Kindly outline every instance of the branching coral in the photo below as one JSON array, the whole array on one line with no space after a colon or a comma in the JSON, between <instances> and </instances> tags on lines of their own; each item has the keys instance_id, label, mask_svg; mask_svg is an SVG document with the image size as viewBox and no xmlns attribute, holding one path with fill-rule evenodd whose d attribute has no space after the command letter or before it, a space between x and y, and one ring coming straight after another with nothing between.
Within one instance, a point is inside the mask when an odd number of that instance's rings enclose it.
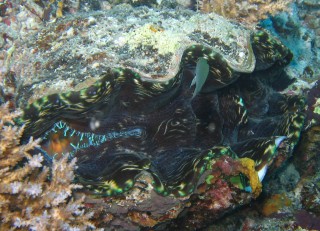
<instances>
[{"instance_id":1,"label":"branching coral","mask_svg":"<svg viewBox=\"0 0 320 231\"><path fill-rule=\"evenodd\" d=\"M68 162L67 156L56 161L54 161L51 175L48 168L42 166L43 158L41 154L31 156L30 151L38 146L39 140L35 140L31 139L27 144L20 145L20 138L23 131L23 127L15 126L13 120L19 113L9 113L8 105L4 105L0 107L0 209L0 230L9 230L9 228L16 228L24 230L85 230L88 228L95 228L89 220L93 214L85 212L82 203L83 199L75 200L71 197L71 192L81 186L71 183L74 178L75 161Z\"/></svg>"},{"instance_id":2,"label":"branching coral","mask_svg":"<svg viewBox=\"0 0 320 231\"><path fill-rule=\"evenodd\" d=\"M278 12L283 11L287 8L288 4L292 2L292 0L264 0L266 1L260 0L197 0L198 8L201 11L205 13L209 13L213 12L221 15L227 18L235 19L242 22L249 24L256 24L259 20L267 18L268 15L272 15Z\"/></svg>"}]
</instances>

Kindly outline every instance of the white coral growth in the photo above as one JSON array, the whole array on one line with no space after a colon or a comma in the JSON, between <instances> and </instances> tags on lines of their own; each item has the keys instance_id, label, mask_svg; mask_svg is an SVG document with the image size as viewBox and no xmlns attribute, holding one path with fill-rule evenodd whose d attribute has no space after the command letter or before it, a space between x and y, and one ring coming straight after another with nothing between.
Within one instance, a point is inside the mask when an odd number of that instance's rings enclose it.
<instances>
[{"instance_id":1,"label":"white coral growth","mask_svg":"<svg viewBox=\"0 0 320 231\"><path fill-rule=\"evenodd\" d=\"M82 230L93 229L96 227L89 221L93 214L85 211L83 203L83 199L75 200L72 197L72 192L82 186L71 183L74 179L74 171L76 164L75 158L69 164L67 155L58 160L54 160L51 172L51 177L49 180L49 168L42 165L43 159L42 154L32 155L29 152L39 145L39 141L31 138L27 144L20 145L20 138L23 132L23 127L15 126L13 120L19 113L10 113L6 104L0 107L0 220L0 230L9 230L13 228L18 228L24 230Z\"/></svg>"}]
</instances>

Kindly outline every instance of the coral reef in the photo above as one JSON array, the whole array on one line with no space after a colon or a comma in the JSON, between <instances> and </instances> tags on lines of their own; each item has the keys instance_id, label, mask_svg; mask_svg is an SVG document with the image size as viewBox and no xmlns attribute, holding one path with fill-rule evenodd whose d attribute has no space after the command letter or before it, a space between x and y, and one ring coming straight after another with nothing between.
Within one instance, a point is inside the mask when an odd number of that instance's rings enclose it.
<instances>
[{"instance_id":1,"label":"coral reef","mask_svg":"<svg viewBox=\"0 0 320 231\"><path fill-rule=\"evenodd\" d=\"M320 9L319 2L311 4L312 1L306 1L300 0L293 3L290 8L290 12L284 12L274 15L258 24L267 29L274 35L278 37L294 54L294 59L288 68L288 72L293 72L289 74L298 80L291 89L296 92L302 88L310 88L309 84L319 79L320 72L318 67L320 64L320 27L319 21Z\"/></svg>"},{"instance_id":2,"label":"coral reef","mask_svg":"<svg viewBox=\"0 0 320 231\"><path fill-rule=\"evenodd\" d=\"M309 110L307 111L307 115L308 125L319 125L320 123L320 103L320 80L317 80L312 86L312 88L307 91L307 103Z\"/></svg>"},{"instance_id":3,"label":"coral reef","mask_svg":"<svg viewBox=\"0 0 320 231\"><path fill-rule=\"evenodd\" d=\"M30 139L28 143L20 146L20 138L23 132L23 127L13 126L13 120L19 113L10 113L7 104L0 107L0 145L1 149L0 154L0 160L1 172L0 181L0 218L0 230L18 229L25 230L69 230L73 229L82 230L86 230L94 227L90 220L93 214L85 212L84 208L83 199L75 200L71 198L72 192L81 186L72 183L74 176L73 171L75 167L75 160L67 164L67 156L58 161L54 161L51 171L46 167L42 167L43 157L41 154L31 155L32 150L39 145L39 140L34 140Z\"/></svg>"},{"instance_id":4,"label":"coral reef","mask_svg":"<svg viewBox=\"0 0 320 231\"><path fill-rule=\"evenodd\" d=\"M88 207L92 210L101 212L98 216L94 218L99 227L120 227L126 230L136 230L137 226L146 228L151 227L162 230L167 229L174 229L178 227L183 227L187 230L192 230L203 227L222 216L226 212L231 211L252 199L252 194L248 193L241 189L239 189L237 184L231 183L230 177L235 176L246 170L239 162L229 157L224 157L219 158L211 166L212 170L207 171L199 182L201 182L193 194L185 197L169 196L165 196L160 195L153 190L152 183L152 179L149 174L144 173L139 176L133 188L122 196L112 197L93 198L88 196L86 200ZM223 162L228 162L233 169L228 169L222 166Z\"/></svg>"},{"instance_id":5,"label":"coral reef","mask_svg":"<svg viewBox=\"0 0 320 231\"><path fill-rule=\"evenodd\" d=\"M302 134L302 138L297 148L296 154L294 158L295 162L296 162L297 168L302 174L307 175L313 174L318 170L320 166L319 157L319 147L320 131L320 127L318 126L314 126L309 129Z\"/></svg>"},{"instance_id":6,"label":"coral reef","mask_svg":"<svg viewBox=\"0 0 320 231\"><path fill-rule=\"evenodd\" d=\"M7 123L2 124L2 131L15 133L18 138L2 137L0 141L14 146L6 154L19 152L19 156L8 166L5 158L0 171L6 176L12 173L21 176L18 181L11 177L1 180L1 216L5 218L1 224L3 229L16 226L21 229L49 229L52 223L55 229L94 229L94 226L128 230L145 229L198 229L214 223L214 230L289 230L319 228L319 222L319 141L319 93L318 84L310 83L318 78L316 64L317 14L318 2L313 0L297 1L298 12L293 8L288 9L289 13L270 19L280 37L288 36L288 41L295 37L292 48L294 61L290 67L284 67L292 60L291 52L265 32L250 30L226 21L213 13L205 14L180 8L174 0L151 1L137 0L82 1L70 0L58 1L34 0L17 1L7 0L0 4L1 23L0 52L0 103L10 101L0 118ZM267 1L243 1L239 4L221 5L219 12L241 22L252 22L281 11L287 1L273 1L267 6ZM195 121L193 110L197 111L196 115L200 122L209 121L204 127L214 137L206 138L205 134L196 134L197 140L191 143L193 132L162 141L164 135L156 135L159 150L145 150L151 140L143 135L150 134L150 122L159 125L161 134L174 132L176 123L163 123L167 129L162 129L161 120L178 122ZM131 120L138 126L128 127L128 121L123 120L122 127L103 134L96 134L109 120L111 125L119 121L119 113L114 113L112 118L103 119L105 105L103 99L114 100L122 103L114 112L139 102L132 107L137 112ZM80 188L74 183L97 175L97 166L107 163L111 170L105 172L105 196L97 198L95 187ZM31 102L26 111L29 116L12 121L6 116L17 106L23 107ZM131 160L114 155L115 159L110 158L111 149L121 147L135 151L129 153L123 152ZM96 153L111 161L82 164ZM296 12L316 33L301 28L304 24L295 20ZM201 7L211 12L210 1L201 1ZM24 132L13 124L18 121L26 123ZM101 181L101 178L83 182L85 187ZM181 5L192 8L193 1L179 1ZM305 82L299 79L293 87L286 88L297 77L302 77ZM103 153L101 147L105 141L115 144L113 147L106 145ZM30 136L41 137L43 141L29 141ZM174 109L186 112L176 118ZM164 90L157 100L153 97L160 89ZM213 72L215 76L224 76L218 81L212 81ZM83 160L75 167L74 156ZM222 135L224 146L216 147ZM167 85L169 79L177 81L176 85ZM114 169L126 174L111 175ZM126 140L141 140L141 144L135 144ZM112 86L101 84L101 78ZM307 95L305 102L298 94ZM70 150L72 155L62 157ZM203 101L206 95L212 100ZM86 123L79 114L85 115ZM200 66L210 72L199 70ZM145 117L155 110L151 117ZM268 49L275 46L281 49ZM195 127L193 122L188 128ZM189 145L189 149L180 148ZM172 158L180 154L181 158Z\"/></svg>"},{"instance_id":7,"label":"coral reef","mask_svg":"<svg viewBox=\"0 0 320 231\"><path fill-rule=\"evenodd\" d=\"M303 206L304 209L308 211L313 213L319 217L320 215L320 187L319 174L316 174L315 176L311 178L306 180L306 179L301 182L301 202Z\"/></svg>"},{"instance_id":8,"label":"coral reef","mask_svg":"<svg viewBox=\"0 0 320 231\"><path fill-rule=\"evenodd\" d=\"M218 154L212 151L212 147L226 143L234 150L236 156L243 158L241 164L250 170L243 172L250 180L251 188L256 197L261 191L260 181L266 173L261 174L260 179L254 176L256 172L265 171L267 167L274 157L278 147L285 138L290 146L295 147L305 117L301 112L304 104L298 105L299 98L288 99L275 91L267 84L246 76L246 73L275 67L280 74L282 69L291 59L291 52L263 31L251 32L250 40L238 44L238 49L230 49L232 53L226 51L232 42L221 37L221 46L214 44L215 49L209 47L206 42L187 34L151 30L149 23L133 31L133 39L131 33L118 35L108 34L112 37L124 36L124 48L114 47L115 56L120 56L123 48L132 54L127 59L117 64L107 63L107 68L99 81L82 90L50 95L40 99L27 106L18 122L26 124L23 140L31 136L44 138L40 149L49 162L66 141L68 145L59 152L69 152L74 156L79 158L78 165L79 181L98 193L109 196L123 193L132 187L137 176L145 170L154 177L154 187L157 192L166 195L185 196L192 192L198 179L206 168L208 162ZM153 70L151 65L147 68L138 61L141 57L141 53L148 53L151 49L150 60L157 58L159 63L155 62L154 66L162 65L161 69ZM190 67L198 65L201 60L207 68L206 74L196 73L195 77L187 73ZM169 36L180 38L172 47L160 49L162 40L167 40ZM259 105L259 101L269 104L268 110L260 112L250 107ZM265 92L279 98L280 103L286 105L282 108L270 101ZM205 33L207 37L216 36L210 29L203 32L197 29L198 36ZM46 147L61 139L60 145L52 150ZM234 28L229 22L223 22L233 30L243 32L239 27ZM265 130L266 123L273 123L274 129ZM246 86L259 85L258 93ZM156 81L151 79L158 72L157 77L163 79ZM196 85L192 98L190 86ZM291 101L299 106L291 110ZM258 98L251 97L254 91ZM227 32L220 31L220 36ZM217 128L210 129L211 124ZM251 162L244 157L252 158ZM92 156L93 151L98 154Z\"/></svg>"},{"instance_id":9,"label":"coral reef","mask_svg":"<svg viewBox=\"0 0 320 231\"><path fill-rule=\"evenodd\" d=\"M98 81L81 90L49 95L35 101L24 108L24 114L15 121L26 125L21 141L26 142L31 135L44 139L34 152L41 152L48 164L68 152L71 158L78 158L75 181L82 184L87 195L86 202L92 210L102 211L100 226L119 227L126 229L134 229L138 227L161 227L174 228L181 225L187 229L199 228L259 196L262 190L261 182L276 156L278 147L283 146L283 159L289 156L297 142L304 122L304 101L299 97L291 97L281 94L273 86L273 80L282 77L283 69L293 57L288 49L264 31L252 31L233 24L216 15L187 15L189 19L207 25L202 28L191 26L180 18L177 29L169 21L176 21L175 15L168 16L169 12L156 12L159 18L167 17L160 27L135 18L141 24L123 24L120 31L110 29L106 36L110 39L107 53L96 55L104 59L119 57L106 63L99 62L104 71ZM70 28L58 25L53 30L61 30L60 36L68 41L74 41L84 28L88 29L88 20L70 17L71 23L77 23L77 33L70 33ZM35 43L40 46L39 54L50 53L64 58L64 54L51 47L57 35L51 34L49 39L41 35ZM142 12L155 16L154 12L144 7L135 9L122 6L106 13L108 21L117 12ZM70 67L65 64L67 69L60 69L61 77L70 78ZM65 44L58 42L58 50L71 49ZM171 36L173 41L170 47L165 43ZM90 203L98 195L103 199ZM24 87L23 94L30 89Z\"/></svg>"},{"instance_id":10,"label":"coral reef","mask_svg":"<svg viewBox=\"0 0 320 231\"><path fill-rule=\"evenodd\" d=\"M266 18L270 15L274 15L280 12L288 9L288 5L293 1L291 0L276 0L278 1L268 0L264 1L258 0L247 0L243 1L235 0L197 0L197 6L200 11L205 13L209 13L213 12L223 16L230 19L234 19L243 23L245 23L249 26L252 26L257 23L261 20Z\"/></svg>"},{"instance_id":11,"label":"coral reef","mask_svg":"<svg viewBox=\"0 0 320 231\"><path fill-rule=\"evenodd\" d=\"M319 18L320 14L320 2L316 0L299 0L297 1L298 7L298 14L301 19L305 22L309 29L312 29L315 35L315 47L319 49L320 47L320 22Z\"/></svg>"},{"instance_id":12,"label":"coral reef","mask_svg":"<svg viewBox=\"0 0 320 231\"><path fill-rule=\"evenodd\" d=\"M244 230L302 230L319 230L320 226L319 209L319 190L320 146L319 148L320 132L318 114L315 112L317 99L320 97L319 84L317 81L311 89L305 90L307 106L308 106L306 121L304 130L297 146L290 161L286 163L281 160L282 164L278 165L278 158L282 159L282 151L280 147L278 151L279 153L274 163L279 169L270 169L269 174L265 180L262 194L253 207L242 210L217 222L211 229L232 230L240 227Z\"/></svg>"},{"instance_id":13,"label":"coral reef","mask_svg":"<svg viewBox=\"0 0 320 231\"><path fill-rule=\"evenodd\" d=\"M283 207L287 207L291 205L292 203L290 199L284 194L275 194L265 201L263 206L262 213L265 216L269 216L275 213L278 213Z\"/></svg>"}]
</instances>

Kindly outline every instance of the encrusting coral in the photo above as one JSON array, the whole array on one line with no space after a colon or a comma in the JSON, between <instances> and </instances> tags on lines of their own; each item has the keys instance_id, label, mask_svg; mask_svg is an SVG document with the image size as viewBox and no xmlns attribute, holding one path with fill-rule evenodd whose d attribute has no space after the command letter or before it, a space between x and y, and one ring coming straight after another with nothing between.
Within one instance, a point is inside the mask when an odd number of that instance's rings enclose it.
<instances>
[{"instance_id":1,"label":"encrusting coral","mask_svg":"<svg viewBox=\"0 0 320 231\"><path fill-rule=\"evenodd\" d=\"M214 12L227 18L234 19L240 21L249 25L253 23L254 25L259 21L268 17L268 15L273 15L279 12L283 11L287 9L292 0L275 0L277 1L271 0L197 0L197 4L198 8L201 12L208 13Z\"/></svg>"},{"instance_id":2,"label":"encrusting coral","mask_svg":"<svg viewBox=\"0 0 320 231\"><path fill-rule=\"evenodd\" d=\"M13 120L19 113L9 113L8 104L0 106L0 220L0 230L18 229L19 230L87 230L87 228L95 228L90 219L93 214L85 212L82 203L83 199L75 200L71 198L72 191L82 186L71 183L74 177L75 160L68 162L67 156L53 162L51 174L48 167L42 167L43 158L41 154L35 155L31 155L29 151L38 146L39 140L30 139L28 143L20 145L20 138L24 128L15 126Z\"/></svg>"},{"instance_id":3,"label":"encrusting coral","mask_svg":"<svg viewBox=\"0 0 320 231\"><path fill-rule=\"evenodd\" d=\"M249 158L242 158L241 157L240 162L244 169L242 170L245 175L250 179L250 185L255 196L257 196L261 193L262 189L262 185L260 181L256 171L255 170L255 164L253 160Z\"/></svg>"}]
</instances>

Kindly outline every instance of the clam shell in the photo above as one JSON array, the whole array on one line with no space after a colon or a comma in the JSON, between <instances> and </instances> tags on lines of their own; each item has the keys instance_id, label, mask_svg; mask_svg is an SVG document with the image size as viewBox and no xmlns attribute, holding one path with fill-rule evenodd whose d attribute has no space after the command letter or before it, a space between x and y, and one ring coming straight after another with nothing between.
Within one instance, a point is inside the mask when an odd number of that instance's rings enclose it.
<instances>
[{"instance_id":1,"label":"clam shell","mask_svg":"<svg viewBox=\"0 0 320 231\"><path fill-rule=\"evenodd\" d=\"M234 71L248 73L253 72L255 65L255 57L252 50L250 39L252 31L225 19L215 14L196 14L192 11L186 10L177 11L169 9L159 11L145 7L133 8L128 5L119 5L106 12L89 13L90 15L82 14L70 16L44 28L32 37L28 39L28 43L17 46L15 54L15 62L12 68L17 75L21 77L20 81L23 88L22 94L26 94L26 99L33 95L29 103L42 96L52 93L68 91L75 85L84 80L97 77L108 68L126 68L131 69L145 79L151 80L157 78L157 81L169 79L177 75L181 66L181 59L185 50L192 45L201 45L222 55ZM64 81L59 83L58 79ZM77 89L85 87L83 85Z\"/></svg>"}]
</instances>

